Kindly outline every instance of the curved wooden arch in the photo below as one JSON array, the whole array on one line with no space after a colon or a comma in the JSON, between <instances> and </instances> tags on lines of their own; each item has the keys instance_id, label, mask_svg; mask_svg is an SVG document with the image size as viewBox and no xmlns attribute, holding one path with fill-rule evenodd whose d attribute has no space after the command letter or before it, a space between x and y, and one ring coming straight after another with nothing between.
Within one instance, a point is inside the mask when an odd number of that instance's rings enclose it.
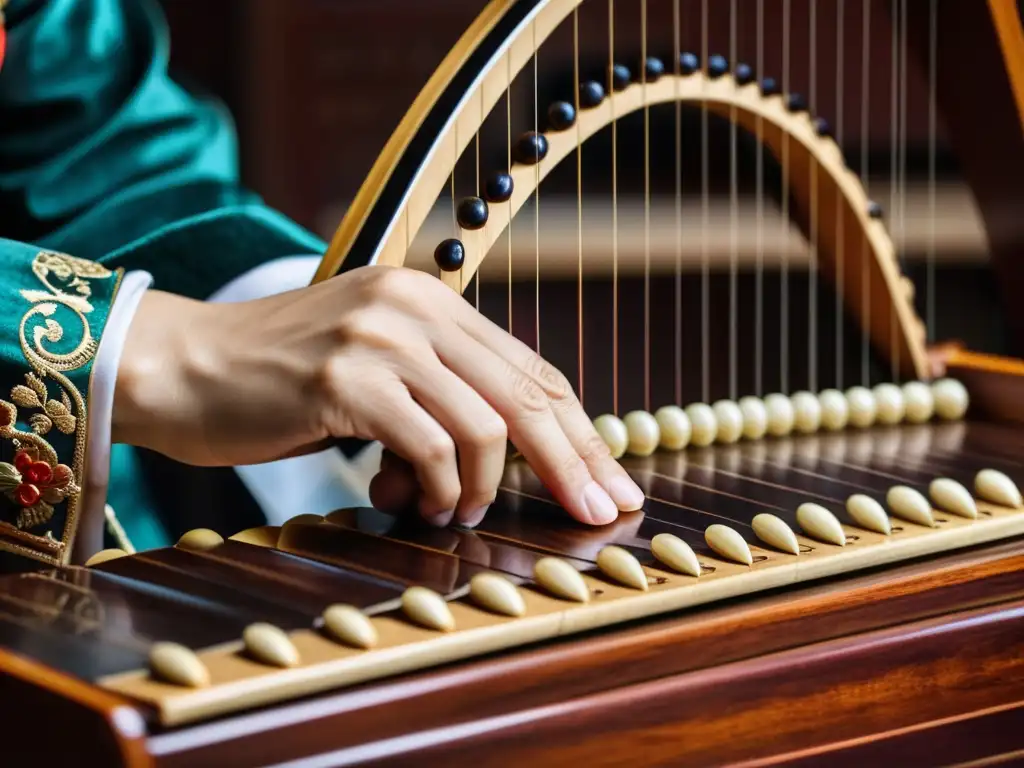
<instances>
[{"instance_id":1,"label":"curved wooden arch","mask_svg":"<svg viewBox=\"0 0 1024 768\"><path fill-rule=\"evenodd\" d=\"M695 104L728 119L759 138L781 163L799 210L793 212L816 245L817 263L823 273L835 279L841 267L843 300L887 359L895 360L906 377L929 378L924 326L912 306L912 287L901 275L893 242L883 222L868 215L870 202L858 177L845 166L842 154L833 140L818 135L807 112L788 110L783 95L764 96L756 83L740 85L731 74L714 78L699 72L689 75L664 75L657 82L631 85L595 107L581 111L575 125L564 131L544 133L549 145L547 156L537 165L514 164L510 171L514 181L514 194L508 203L491 204L487 224L479 230L459 229L466 251L466 262L460 271L441 273L441 279L457 292L464 290L489 251L548 174L578 146L617 119L649 106L676 101Z\"/></svg>"},{"instance_id":2,"label":"curved wooden arch","mask_svg":"<svg viewBox=\"0 0 1024 768\"><path fill-rule=\"evenodd\" d=\"M635 84L579 115L578 125L560 134L548 133L549 152L539 169L541 178L584 139L620 116L645 106L680 99L696 101L752 130L761 119L760 135L772 153L783 157L804 232L813 232L822 272L835 279L837 264L843 264L843 298L882 355L897 366L903 376L930 379L923 325L913 310L895 259L894 247L882 224L867 215L868 202L859 181L846 169L835 143L817 136L807 114L787 111L782 96L763 97L756 85L739 86L731 76L710 79L699 73L680 77L666 76L654 83ZM375 264L401 266L411 243L448 180L450 173L486 117L536 50L583 0L492 0L427 83L382 152L341 223L315 277L314 282L357 267ZM461 272L443 277L456 290L464 289L483 257L537 184L537 166L514 165L510 170L516 182L512 204L491 205L489 225L475 232L463 232L468 261Z\"/></svg>"}]
</instances>

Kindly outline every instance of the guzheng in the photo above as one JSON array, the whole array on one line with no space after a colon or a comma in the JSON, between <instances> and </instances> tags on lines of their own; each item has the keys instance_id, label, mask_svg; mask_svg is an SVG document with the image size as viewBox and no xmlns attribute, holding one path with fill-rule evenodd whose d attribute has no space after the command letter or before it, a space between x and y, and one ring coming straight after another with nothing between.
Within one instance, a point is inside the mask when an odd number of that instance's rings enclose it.
<instances>
[{"instance_id":1,"label":"guzheng","mask_svg":"<svg viewBox=\"0 0 1024 768\"><path fill-rule=\"evenodd\" d=\"M1024 759L1024 551L1022 361L940 342L935 326L956 327L956 301L937 306L931 252L917 291L892 229L903 227L908 138L924 109L930 198L934 200L940 139L955 155L984 222L992 269L1005 286L1019 285L1013 247L1024 245L1024 230L1004 208L1024 190L1024 37L1012 0L713 3L675 0L492 0L432 76L382 152L325 253L318 281L359 266L402 265L433 210L451 218L451 235L433 247L438 277L558 364L592 415L606 444L648 494L645 508L598 529L572 523L521 459L510 457L499 497L479 527L437 529L372 509L345 509L244 531L191 530L171 548L134 553L104 549L83 565L23 569L0 577L0 700L4 764L62 759L124 765L587 764L997 765ZM618 204L630 184L647 217L653 198L674 204L677 248L707 239L708 217L683 215L716 195L774 208L803 234L803 262L740 265L735 247L723 263L702 248L699 275L673 264L652 267L649 217L642 252L617 250ZM566 201L579 236L573 281L547 281L540 220ZM892 129L892 222L873 199L867 147L880 110ZM612 213L611 274L588 271L583 237L589 204ZM761 215L728 224L766 241ZM729 166L721 189L710 165L723 156ZM810 57L802 68L790 61L796 49Z\"/></svg>"}]
</instances>

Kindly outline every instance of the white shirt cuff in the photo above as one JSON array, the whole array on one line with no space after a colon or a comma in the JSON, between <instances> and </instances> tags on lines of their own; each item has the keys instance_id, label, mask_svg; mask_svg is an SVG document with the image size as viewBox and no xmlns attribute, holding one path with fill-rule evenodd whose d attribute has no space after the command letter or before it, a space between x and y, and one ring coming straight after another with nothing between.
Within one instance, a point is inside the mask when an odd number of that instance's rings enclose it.
<instances>
[{"instance_id":1,"label":"white shirt cuff","mask_svg":"<svg viewBox=\"0 0 1024 768\"><path fill-rule=\"evenodd\" d=\"M209 301L214 302L232 303L257 299L309 286L321 260L320 256L292 256L277 259L267 262L241 275L223 286L210 296Z\"/></svg>"},{"instance_id":2,"label":"white shirt cuff","mask_svg":"<svg viewBox=\"0 0 1024 768\"><path fill-rule=\"evenodd\" d=\"M126 274L110 312L93 366L90 388L86 461L79 539L76 545L91 553L103 548L104 511L109 483L112 409L118 368L129 327L143 295L153 284L153 278L148 272L134 271ZM294 515L307 512L325 514L338 508L369 505L364 472L356 472L339 451L329 449L319 453L260 465L235 468L237 474L264 511L270 524L280 524ZM252 300L309 286L321 259L319 255L285 257L267 262L233 279L209 297L209 301L231 303ZM288 493L281 493L281 487L288 487Z\"/></svg>"},{"instance_id":3,"label":"white shirt cuff","mask_svg":"<svg viewBox=\"0 0 1024 768\"><path fill-rule=\"evenodd\" d=\"M111 308L94 361L90 382L86 458L79 539L75 546L86 547L90 553L103 547L103 524L110 470L111 428L113 402L118 368L128 331L142 297L153 283L153 275L144 271L131 271L125 275Z\"/></svg>"}]
</instances>

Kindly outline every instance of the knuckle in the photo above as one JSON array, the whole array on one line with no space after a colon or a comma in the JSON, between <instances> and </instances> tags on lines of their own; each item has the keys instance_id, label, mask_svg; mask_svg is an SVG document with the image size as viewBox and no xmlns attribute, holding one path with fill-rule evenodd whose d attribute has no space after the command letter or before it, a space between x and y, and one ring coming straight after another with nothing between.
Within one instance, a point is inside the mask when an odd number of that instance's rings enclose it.
<instances>
[{"instance_id":1,"label":"knuckle","mask_svg":"<svg viewBox=\"0 0 1024 768\"><path fill-rule=\"evenodd\" d=\"M582 459L572 451L568 451L558 459L556 466L561 476L566 479L577 479L582 473L586 471L586 467Z\"/></svg>"},{"instance_id":2,"label":"knuckle","mask_svg":"<svg viewBox=\"0 0 1024 768\"><path fill-rule=\"evenodd\" d=\"M610 457L610 452L606 443L595 431L586 436L583 440L582 448L580 452L581 456L585 462L590 462L603 460Z\"/></svg>"},{"instance_id":3,"label":"knuckle","mask_svg":"<svg viewBox=\"0 0 1024 768\"><path fill-rule=\"evenodd\" d=\"M375 349L390 349L399 346L401 341L398 336L391 332L394 323L388 323L386 318L380 312L366 311L351 313L339 321L336 327L337 341L343 346L354 346L367 347Z\"/></svg>"},{"instance_id":4,"label":"knuckle","mask_svg":"<svg viewBox=\"0 0 1024 768\"><path fill-rule=\"evenodd\" d=\"M421 445L418 458L425 464L434 464L443 463L453 459L455 455L455 447L453 442L449 436L445 435L442 437L434 437L424 440Z\"/></svg>"},{"instance_id":5,"label":"knuckle","mask_svg":"<svg viewBox=\"0 0 1024 768\"><path fill-rule=\"evenodd\" d=\"M441 509L446 510L454 510L458 505L462 492L460 484L456 482L439 490L434 500L435 504Z\"/></svg>"},{"instance_id":6,"label":"knuckle","mask_svg":"<svg viewBox=\"0 0 1024 768\"><path fill-rule=\"evenodd\" d=\"M510 365L507 375L511 383L511 389L514 400L520 410L529 415L533 415L545 412L549 409L549 400L543 388L532 378Z\"/></svg>"},{"instance_id":7,"label":"knuckle","mask_svg":"<svg viewBox=\"0 0 1024 768\"><path fill-rule=\"evenodd\" d=\"M488 449L498 447L502 447L506 444L508 432L505 422L499 416L495 416L482 420L475 426L475 433L473 437L474 442L479 448Z\"/></svg>"},{"instance_id":8,"label":"knuckle","mask_svg":"<svg viewBox=\"0 0 1024 768\"><path fill-rule=\"evenodd\" d=\"M549 400L557 404L566 404L574 402L575 398L571 384L565 376L555 367L539 356L533 356L530 361L528 373L540 386Z\"/></svg>"},{"instance_id":9,"label":"knuckle","mask_svg":"<svg viewBox=\"0 0 1024 768\"><path fill-rule=\"evenodd\" d=\"M372 282L371 293L375 299L406 304L418 304L422 299L425 291L430 290L428 281L439 282L425 273L411 269L396 267L380 268Z\"/></svg>"}]
</instances>

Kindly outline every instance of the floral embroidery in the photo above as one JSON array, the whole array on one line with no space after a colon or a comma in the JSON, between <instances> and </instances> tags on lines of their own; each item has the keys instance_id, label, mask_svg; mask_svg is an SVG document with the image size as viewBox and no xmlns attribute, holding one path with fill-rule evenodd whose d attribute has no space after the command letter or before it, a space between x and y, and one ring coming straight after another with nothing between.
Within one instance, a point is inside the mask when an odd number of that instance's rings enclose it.
<instances>
[{"instance_id":1,"label":"floral embroidery","mask_svg":"<svg viewBox=\"0 0 1024 768\"><path fill-rule=\"evenodd\" d=\"M86 407L82 393L66 373L82 369L93 360L98 346L87 317L93 312L93 282L113 279L103 299L113 298L120 275L96 263L53 252L39 252L33 260L32 271L43 288L21 290L20 295L31 304L19 324L20 345L31 371L10 391L10 401L0 399L0 441L9 440L14 450L12 462L0 462L0 513L0 539L7 539L7 548L38 556L34 551L42 547L48 559L64 554L76 528L82 472L84 468ZM59 542L52 530L38 531L52 520L57 506L66 502L66 513ZM51 441L56 436L72 440L73 448L70 464L61 461Z\"/></svg>"}]
</instances>

